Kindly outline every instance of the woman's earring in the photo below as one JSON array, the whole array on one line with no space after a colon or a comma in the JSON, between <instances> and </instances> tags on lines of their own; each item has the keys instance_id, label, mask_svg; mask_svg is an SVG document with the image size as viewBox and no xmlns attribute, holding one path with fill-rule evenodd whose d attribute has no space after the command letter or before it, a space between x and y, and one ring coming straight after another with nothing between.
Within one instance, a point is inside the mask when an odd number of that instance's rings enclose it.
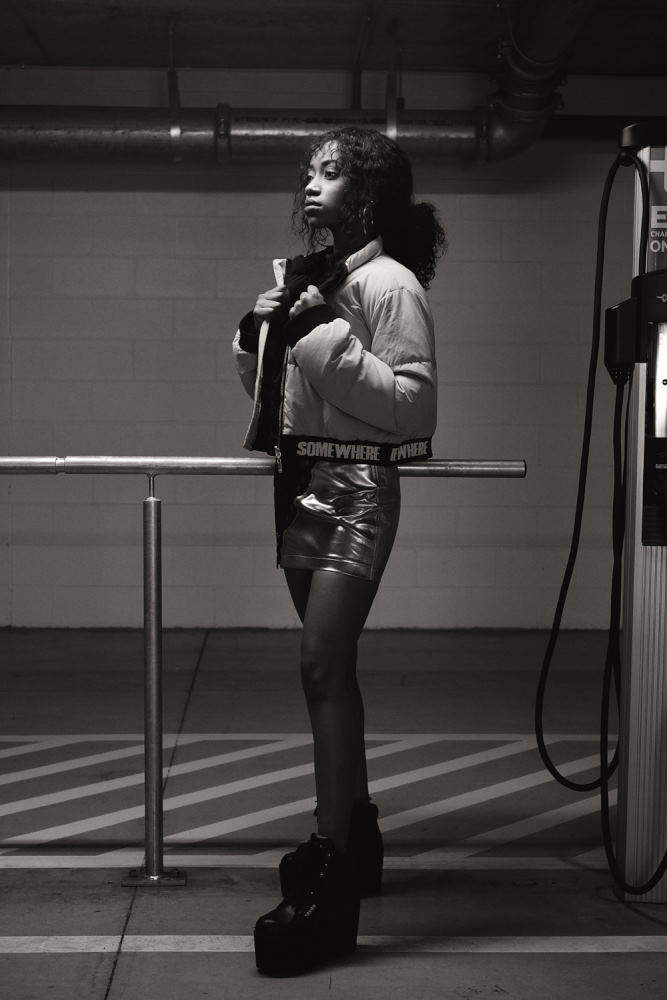
<instances>
[{"instance_id":1,"label":"woman's earring","mask_svg":"<svg viewBox=\"0 0 667 1000\"><path fill-rule=\"evenodd\" d=\"M363 232L366 237L370 237L373 233L375 229L375 222L373 210L373 205L366 205L364 208L362 218Z\"/></svg>"}]
</instances>

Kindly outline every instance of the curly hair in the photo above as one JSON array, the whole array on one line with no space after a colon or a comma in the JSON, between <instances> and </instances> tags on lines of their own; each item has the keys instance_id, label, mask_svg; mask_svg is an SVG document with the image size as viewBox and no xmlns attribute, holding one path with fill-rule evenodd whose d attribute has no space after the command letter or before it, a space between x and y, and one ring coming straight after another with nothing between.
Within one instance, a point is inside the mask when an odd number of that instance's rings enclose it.
<instances>
[{"instance_id":1,"label":"curly hair","mask_svg":"<svg viewBox=\"0 0 667 1000\"><path fill-rule=\"evenodd\" d=\"M310 251L327 243L327 230L310 227L303 211L309 166L313 157L331 143L335 143L342 172L349 180L349 194L342 209L343 221L354 228L362 219L367 237L382 236L385 252L412 270L424 288L428 288L435 274L436 261L447 249L446 234L437 217L434 206L426 202L416 203L414 199L412 171L408 157L398 144L377 130L350 126L328 131L315 140L307 151L300 168L300 187L295 195L292 219L294 232L303 238Z\"/></svg>"}]
</instances>

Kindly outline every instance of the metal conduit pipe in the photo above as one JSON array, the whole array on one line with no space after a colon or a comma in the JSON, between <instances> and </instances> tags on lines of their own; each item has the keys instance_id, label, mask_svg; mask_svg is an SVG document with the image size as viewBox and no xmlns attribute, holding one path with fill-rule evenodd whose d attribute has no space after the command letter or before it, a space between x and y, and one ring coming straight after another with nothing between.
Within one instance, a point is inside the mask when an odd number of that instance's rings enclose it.
<instances>
[{"instance_id":1,"label":"metal conduit pipe","mask_svg":"<svg viewBox=\"0 0 667 1000\"><path fill-rule=\"evenodd\" d=\"M170 109L14 105L0 107L0 161L70 162L74 161L222 163L228 160L296 158L308 139L336 126L355 124L387 130L387 113L347 108L339 111L236 109L221 104L215 109L184 109L171 100ZM567 53L585 17L597 6L600 0L525 0L500 50L499 87L486 106L469 111L398 112L395 127L397 138L410 154L428 158L486 161L511 156L535 142L560 100L556 90L562 79Z\"/></svg>"},{"instance_id":2,"label":"metal conduit pipe","mask_svg":"<svg viewBox=\"0 0 667 1000\"><path fill-rule=\"evenodd\" d=\"M50 106L36 107L19 105L0 107L0 160L31 162L66 162L79 161L102 162L169 162L177 158L174 140L174 117L171 109ZM217 110L181 109L179 115L178 154L185 163L216 161L217 131Z\"/></svg>"},{"instance_id":3,"label":"metal conduit pipe","mask_svg":"<svg viewBox=\"0 0 667 1000\"><path fill-rule=\"evenodd\" d=\"M335 127L355 125L384 129L387 122L382 112L357 113L353 111L232 109L223 104L213 109L180 109L177 127L170 109L37 106L0 106L0 161L29 162L170 162L222 164L228 160L278 160L297 157L309 139ZM484 133L481 118L472 121L469 112L428 112L428 116L409 118L398 123L397 138L411 153L458 159L478 158Z\"/></svg>"}]
</instances>

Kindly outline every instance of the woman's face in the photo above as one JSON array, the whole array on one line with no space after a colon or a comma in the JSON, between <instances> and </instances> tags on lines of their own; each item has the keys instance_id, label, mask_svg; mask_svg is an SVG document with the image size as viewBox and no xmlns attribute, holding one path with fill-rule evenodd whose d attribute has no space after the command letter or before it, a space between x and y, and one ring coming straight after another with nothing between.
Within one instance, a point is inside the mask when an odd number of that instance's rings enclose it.
<instances>
[{"instance_id":1,"label":"woman's face","mask_svg":"<svg viewBox=\"0 0 667 1000\"><path fill-rule=\"evenodd\" d=\"M342 211L349 188L349 183L339 163L336 143L329 143L313 156L309 166L304 192L304 216L312 228L327 228L333 231L340 228L343 220Z\"/></svg>"}]
</instances>

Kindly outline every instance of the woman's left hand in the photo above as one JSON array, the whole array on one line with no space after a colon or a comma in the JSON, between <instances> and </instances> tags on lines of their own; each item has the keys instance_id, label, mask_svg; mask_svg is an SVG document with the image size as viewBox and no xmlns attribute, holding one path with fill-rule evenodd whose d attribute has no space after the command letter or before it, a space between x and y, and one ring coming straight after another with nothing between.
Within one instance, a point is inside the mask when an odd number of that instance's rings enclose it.
<instances>
[{"instance_id":1,"label":"woman's left hand","mask_svg":"<svg viewBox=\"0 0 667 1000\"><path fill-rule=\"evenodd\" d=\"M309 285L306 291L302 292L299 298L290 309L289 316L292 319L306 310L315 306L324 304L325 300L315 285Z\"/></svg>"}]
</instances>

